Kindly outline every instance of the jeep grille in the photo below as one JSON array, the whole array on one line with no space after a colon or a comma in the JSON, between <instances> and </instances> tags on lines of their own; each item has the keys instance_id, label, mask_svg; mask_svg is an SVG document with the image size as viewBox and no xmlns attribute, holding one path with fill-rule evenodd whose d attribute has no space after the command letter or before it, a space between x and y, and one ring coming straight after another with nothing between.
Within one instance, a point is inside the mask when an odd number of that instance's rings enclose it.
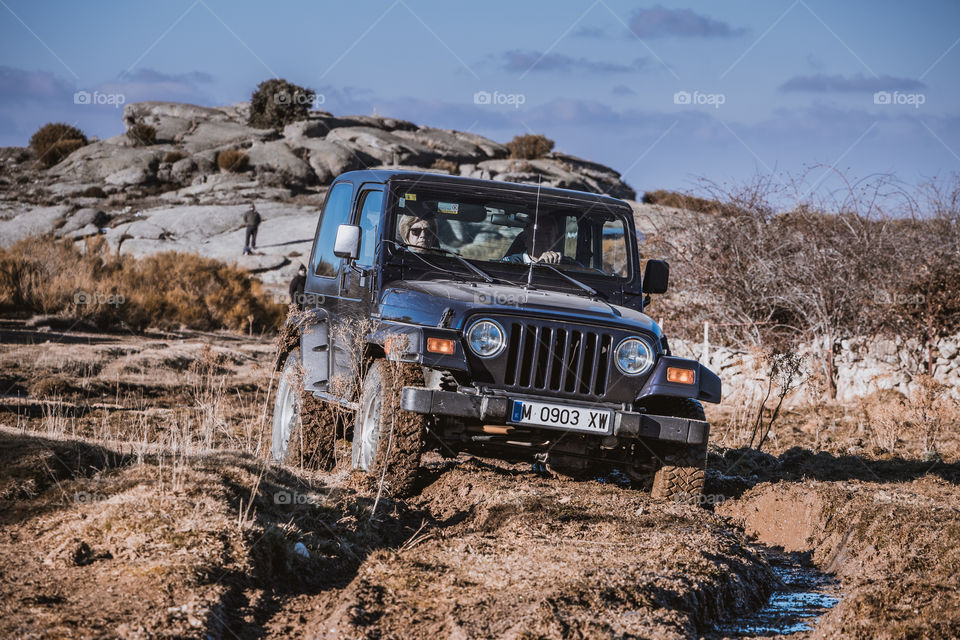
<instances>
[{"instance_id":1,"label":"jeep grille","mask_svg":"<svg viewBox=\"0 0 960 640\"><path fill-rule=\"evenodd\" d=\"M606 393L613 338L612 334L588 329L515 321L503 324L508 332L507 364L503 381L504 387L525 391L547 391L596 399L602 398Z\"/></svg>"}]
</instances>

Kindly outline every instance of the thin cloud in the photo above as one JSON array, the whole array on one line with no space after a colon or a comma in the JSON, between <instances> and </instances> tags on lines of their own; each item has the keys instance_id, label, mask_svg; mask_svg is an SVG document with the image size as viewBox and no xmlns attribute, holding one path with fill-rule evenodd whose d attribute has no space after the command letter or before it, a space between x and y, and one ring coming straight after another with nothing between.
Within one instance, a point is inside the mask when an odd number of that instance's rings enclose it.
<instances>
[{"instance_id":1,"label":"thin cloud","mask_svg":"<svg viewBox=\"0 0 960 640\"><path fill-rule=\"evenodd\" d=\"M792 92L833 93L837 92L854 93L871 93L884 90L907 90L922 89L926 87L924 83L913 78L897 77L886 75L875 77L858 74L852 76L817 74L804 76L793 76L777 88L781 92Z\"/></svg>"},{"instance_id":2,"label":"thin cloud","mask_svg":"<svg viewBox=\"0 0 960 640\"><path fill-rule=\"evenodd\" d=\"M573 37L594 38L603 38L607 36L606 30L600 27L590 26L582 26L572 33Z\"/></svg>"},{"instance_id":3,"label":"thin cloud","mask_svg":"<svg viewBox=\"0 0 960 640\"><path fill-rule=\"evenodd\" d=\"M63 99L71 95L75 89L72 84L51 73L42 71L30 71L8 66L0 66L0 102L7 103L20 103L30 101L46 101Z\"/></svg>"},{"instance_id":4,"label":"thin cloud","mask_svg":"<svg viewBox=\"0 0 960 640\"><path fill-rule=\"evenodd\" d=\"M577 58L561 54L544 54L538 51L522 50L511 50L502 54L502 69L511 72L524 73L528 71L543 72L580 72L598 74L610 74L635 72L644 67L647 62L639 57L629 64L614 62L592 60L581 57Z\"/></svg>"},{"instance_id":5,"label":"thin cloud","mask_svg":"<svg viewBox=\"0 0 960 640\"><path fill-rule=\"evenodd\" d=\"M208 73L200 71L193 71L177 74L168 74L149 68L141 68L131 73L123 73L119 76L121 80L130 82L147 83L176 83L194 85L212 83L214 79L212 75Z\"/></svg>"},{"instance_id":6,"label":"thin cloud","mask_svg":"<svg viewBox=\"0 0 960 640\"><path fill-rule=\"evenodd\" d=\"M719 38L734 37L744 34L748 30L741 28L733 28L728 23L699 14L689 9L669 9L659 4L651 8L637 10L631 18L629 25L631 32L639 37L647 38L668 37L715 37Z\"/></svg>"},{"instance_id":7,"label":"thin cloud","mask_svg":"<svg viewBox=\"0 0 960 640\"><path fill-rule=\"evenodd\" d=\"M636 91L626 85L622 84L618 84L613 87L611 91L612 94L618 96L631 96L636 95Z\"/></svg>"}]
</instances>

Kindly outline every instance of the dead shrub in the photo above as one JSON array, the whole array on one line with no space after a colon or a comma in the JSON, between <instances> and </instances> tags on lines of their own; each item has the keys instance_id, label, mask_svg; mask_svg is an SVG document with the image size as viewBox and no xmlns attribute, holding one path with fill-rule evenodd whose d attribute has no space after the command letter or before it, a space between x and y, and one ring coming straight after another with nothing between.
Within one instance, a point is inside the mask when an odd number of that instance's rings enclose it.
<instances>
[{"instance_id":1,"label":"dead shrub","mask_svg":"<svg viewBox=\"0 0 960 640\"><path fill-rule=\"evenodd\" d=\"M274 331L283 318L283 307L271 301L258 282L242 269L197 255L168 252L140 259L111 253L101 238L89 239L82 249L69 240L53 241L31 237L0 251L0 309L62 315L90 321L102 327L125 326L138 330L153 327L172 329L183 327L200 330L228 329L250 331Z\"/></svg>"},{"instance_id":2,"label":"dead shrub","mask_svg":"<svg viewBox=\"0 0 960 640\"><path fill-rule=\"evenodd\" d=\"M314 98L314 92L294 84L282 78L272 78L259 84L251 96L250 109L248 124L253 127L279 129L290 123L307 118L309 110Z\"/></svg>"},{"instance_id":3,"label":"dead shrub","mask_svg":"<svg viewBox=\"0 0 960 640\"><path fill-rule=\"evenodd\" d=\"M98 186L91 186L76 194L81 197L107 198L106 192L102 188Z\"/></svg>"},{"instance_id":4,"label":"dead shrub","mask_svg":"<svg viewBox=\"0 0 960 640\"><path fill-rule=\"evenodd\" d=\"M874 445L886 452L897 453L906 443L919 446L919 454L937 453L938 444L947 428L960 422L960 402L949 394L950 388L929 376L922 375L915 378L916 385L908 398L894 391L887 391L875 394L861 402L867 421L867 430Z\"/></svg>"},{"instance_id":5,"label":"dead shrub","mask_svg":"<svg viewBox=\"0 0 960 640\"><path fill-rule=\"evenodd\" d=\"M716 213L722 210L724 205L716 200L707 199L687 194L665 190L656 190L644 193L642 200L643 203L652 204L698 212L705 213Z\"/></svg>"},{"instance_id":6,"label":"dead shrub","mask_svg":"<svg viewBox=\"0 0 960 640\"><path fill-rule=\"evenodd\" d=\"M156 140L156 130L153 126L138 122L132 125L126 132L127 137L134 142L135 146L147 146L155 144Z\"/></svg>"},{"instance_id":7,"label":"dead shrub","mask_svg":"<svg viewBox=\"0 0 960 640\"><path fill-rule=\"evenodd\" d=\"M544 156L553 150L554 146L554 141L540 134L528 134L516 136L509 142L506 145L510 153L510 158L515 159L536 159Z\"/></svg>"},{"instance_id":8,"label":"dead shrub","mask_svg":"<svg viewBox=\"0 0 960 640\"><path fill-rule=\"evenodd\" d=\"M166 153L162 158L162 162L165 163L171 164L176 162L187 157L185 153L178 150L173 150Z\"/></svg>"},{"instance_id":9,"label":"dead shrub","mask_svg":"<svg viewBox=\"0 0 960 640\"><path fill-rule=\"evenodd\" d=\"M456 162L443 158L439 158L433 162L431 166L431 170L442 171L450 174L451 175L459 175L459 168Z\"/></svg>"},{"instance_id":10,"label":"dead shrub","mask_svg":"<svg viewBox=\"0 0 960 640\"><path fill-rule=\"evenodd\" d=\"M245 171L248 167L249 163L249 157L244 152L234 149L229 149L220 152L217 156L217 165L223 171L228 171L237 173Z\"/></svg>"},{"instance_id":11,"label":"dead shrub","mask_svg":"<svg viewBox=\"0 0 960 640\"><path fill-rule=\"evenodd\" d=\"M48 123L39 128L32 136L29 143L37 157L37 161L41 166L50 167L56 164L75 150L87 144L87 137L80 129L64 123Z\"/></svg>"}]
</instances>

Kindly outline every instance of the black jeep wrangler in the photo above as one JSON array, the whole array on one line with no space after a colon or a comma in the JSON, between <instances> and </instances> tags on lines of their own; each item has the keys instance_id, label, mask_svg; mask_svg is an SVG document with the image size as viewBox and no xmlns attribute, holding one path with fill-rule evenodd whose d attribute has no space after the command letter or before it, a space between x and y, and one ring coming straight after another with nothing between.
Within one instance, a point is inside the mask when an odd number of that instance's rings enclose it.
<instances>
[{"instance_id":1,"label":"black jeep wrangler","mask_svg":"<svg viewBox=\"0 0 960 640\"><path fill-rule=\"evenodd\" d=\"M345 437L352 441L352 466L385 479L398 494L413 487L423 450L434 449L448 456L464 450L506 457L525 456L558 472L576 475L614 466L658 497L698 500L702 492L709 427L700 401L720 402L721 380L698 362L671 356L666 336L644 310L650 295L667 289L668 264L647 260L643 278L632 209L613 197L561 189L402 171L371 170L345 173L335 180L327 195L314 238L300 313L291 313L275 362L280 372L273 419L272 456L277 462L288 462L293 450L310 453L321 466L331 464L334 442Z\"/></svg>"}]
</instances>

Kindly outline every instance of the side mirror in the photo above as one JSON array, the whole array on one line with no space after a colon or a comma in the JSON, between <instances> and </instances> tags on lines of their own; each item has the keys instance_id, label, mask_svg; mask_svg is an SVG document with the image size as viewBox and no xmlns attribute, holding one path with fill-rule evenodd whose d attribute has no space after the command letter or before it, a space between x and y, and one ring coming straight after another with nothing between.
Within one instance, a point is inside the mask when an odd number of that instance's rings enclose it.
<instances>
[{"instance_id":1,"label":"side mirror","mask_svg":"<svg viewBox=\"0 0 960 640\"><path fill-rule=\"evenodd\" d=\"M359 254L361 235L361 228L357 225L341 224L338 228L334 249L334 256L341 258L356 259Z\"/></svg>"},{"instance_id":2,"label":"side mirror","mask_svg":"<svg viewBox=\"0 0 960 640\"><path fill-rule=\"evenodd\" d=\"M646 265L643 280L643 292L651 294L661 294L666 292L668 287L669 273L669 266L667 262L660 260L649 260Z\"/></svg>"}]
</instances>

